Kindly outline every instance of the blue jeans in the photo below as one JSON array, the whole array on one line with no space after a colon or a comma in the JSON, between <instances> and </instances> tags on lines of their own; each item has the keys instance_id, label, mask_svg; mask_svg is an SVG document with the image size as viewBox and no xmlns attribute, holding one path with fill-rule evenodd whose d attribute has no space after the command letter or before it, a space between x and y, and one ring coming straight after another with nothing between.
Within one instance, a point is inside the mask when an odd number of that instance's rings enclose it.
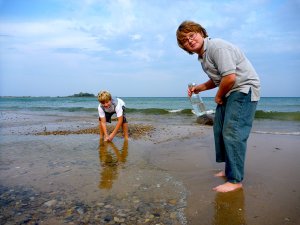
<instances>
[{"instance_id":1,"label":"blue jeans","mask_svg":"<svg viewBox=\"0 0 300 225\"><path fill-rule=\"evenodd\" d=\"M214 126L214 132L216 156L216 162L225 162L225 173L229 182L234 183L238 183L242 181L244 177L244 169L247 140L249 136L254 118L257 104L257 102L251 102L251 89L248 94L245 94L237 91L232 93L225 99L223 104L217 106L215 115Z\"/></svg>"}]
</instances>

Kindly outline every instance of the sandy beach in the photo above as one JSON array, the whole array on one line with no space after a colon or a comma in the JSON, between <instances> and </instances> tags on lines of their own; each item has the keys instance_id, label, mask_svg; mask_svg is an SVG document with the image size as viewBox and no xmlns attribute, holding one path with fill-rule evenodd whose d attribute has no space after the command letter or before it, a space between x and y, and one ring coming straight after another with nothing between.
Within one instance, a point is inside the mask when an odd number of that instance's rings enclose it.
<instances>
[{"instance_id":1,"label":"sandy beach","mask_svg":"<svg viewBox=\"0 0 300 225\"><path fill-rule=\"evenodd\" d=\"M141 122L130 123L130 139L127 143L119 136L114 139L113 143L102 143L97 132L97 122L93 118L47 117L25 114L1 113L1 152L0 181L1 209L0 224L189 224L193 225L206 224L224 225L245 224L256 224L265 225L300 224L300 192L299 135L258 133L254 125L248 144L244 185L243 190L221 194L212 191L213 187L224 182L222 178L217 178L212 175L223 168L223 164L215 163L212 127L196 124L172 124Z\"/></svg>"}]
</instances>

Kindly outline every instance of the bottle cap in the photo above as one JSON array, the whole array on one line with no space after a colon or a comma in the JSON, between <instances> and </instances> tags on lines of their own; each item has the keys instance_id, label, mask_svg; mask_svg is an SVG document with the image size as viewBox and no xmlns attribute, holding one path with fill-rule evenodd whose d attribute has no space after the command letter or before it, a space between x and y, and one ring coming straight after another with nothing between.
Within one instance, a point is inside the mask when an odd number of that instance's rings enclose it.
<instances>
[{"instance_id":1,"label":"bottle cap","mask_svg":"<svg viewBox=\"0 0 300 225\"><path fill-rule=\"evenodd\" d=\"M189 83L188 86L189 89L196 86L196 83L192 82L194 83Z\"/></svg>"}]
</instances>

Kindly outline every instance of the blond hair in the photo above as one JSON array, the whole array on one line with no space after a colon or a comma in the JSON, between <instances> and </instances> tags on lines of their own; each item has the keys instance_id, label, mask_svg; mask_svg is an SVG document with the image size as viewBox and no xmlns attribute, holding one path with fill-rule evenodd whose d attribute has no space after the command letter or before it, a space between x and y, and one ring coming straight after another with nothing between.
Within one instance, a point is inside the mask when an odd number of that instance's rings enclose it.
<instances>
[{"instance_id":1,"label":"blond hair","mask_svg":"<svg viewBox=\"0 0 300 225\"><path fill-rule=\"evenodd\" d=\"M111 94L107 91L103 90L105 91L101 91L99 92L97 98L98 96L98 101L101 103L105 103L111 100L112 99Z\"/></svg>"},{"instance_id":2,"label":"blond hair","mask_svg":"<svg viewBox=\"0 0 300 225\"><path fill-rule=\"evenodd\" d=\"M187 34L193 32L202 34L200 35L205 38L208 37L207 31L199 24L192 21L183 21L178 28L176 33L178 46L190 54L193 54L193 52L188 51L183 45L186 40L186 36Z\"/></svg>"}]
</instances>

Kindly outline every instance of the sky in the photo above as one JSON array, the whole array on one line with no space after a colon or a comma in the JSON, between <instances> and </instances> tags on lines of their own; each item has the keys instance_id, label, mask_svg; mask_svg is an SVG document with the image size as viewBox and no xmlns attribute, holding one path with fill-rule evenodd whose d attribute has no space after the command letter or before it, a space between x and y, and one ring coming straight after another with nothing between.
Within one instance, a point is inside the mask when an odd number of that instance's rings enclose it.
<instances>
[{"instance_id":1,"label":"sky","mask_svg":"<svg viewBox=\"0 0 300 225\"><path fill-rule=\"evenodd\" d=\"M243 50L260 76L262 97L300 97L300 43L300 0L158 0L0 0L0 96L66 96L81 92L97 94L101 90L109 90L114 96L123 97L182 97L187 95L187 86L189 82L201 83L207 81L208 77L203 71L196 55L190 55L178 47L176 39L176 30L183 20L192 20L204 26L211 38L221 38L233 43ZM201 93L203 97L215 95L216 89Z\"/></svg>"}]
</instances>

